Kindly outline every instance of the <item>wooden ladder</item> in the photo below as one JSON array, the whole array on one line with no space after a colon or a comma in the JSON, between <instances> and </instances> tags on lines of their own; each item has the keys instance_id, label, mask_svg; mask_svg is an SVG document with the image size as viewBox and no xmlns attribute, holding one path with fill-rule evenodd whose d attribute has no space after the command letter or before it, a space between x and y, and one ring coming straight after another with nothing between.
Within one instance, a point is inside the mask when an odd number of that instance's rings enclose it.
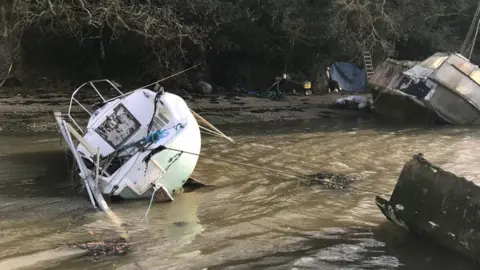
<instances>
[{"instance_id":1,"label":"wooden ladder","mask_svg":"<svg viewBox=\"0 0 480 270\"><path fill-rule=\"evenodd\" d=\"M364 62L367 78L368 80L373 76L374 72L374 70L372 58L370 51L366 50L364 50L363 53Z\"/></svg>"}]
</instances>

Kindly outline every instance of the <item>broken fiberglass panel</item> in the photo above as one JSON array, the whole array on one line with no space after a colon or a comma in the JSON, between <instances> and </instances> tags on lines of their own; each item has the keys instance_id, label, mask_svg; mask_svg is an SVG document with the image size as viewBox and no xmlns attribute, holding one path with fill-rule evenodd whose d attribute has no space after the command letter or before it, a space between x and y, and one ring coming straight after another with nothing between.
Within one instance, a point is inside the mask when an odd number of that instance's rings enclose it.
<instances>
[{"instance_id":1,"label":"broken fiberglass panel","mask_svg":"<svg viewBox=\"0 0 480 270\"><path fill-rule=\"evenodd\" d=\"M453 89L456 87L465 75L453 66L446 63L447 64L444 64L434 73L433 77L436 81L440 82L450 88Z\"/></svg>"},{"instance_id":2,"label":"broken fiberglass panel","mask_svg":"<svg viewBox=\"0 0 480 270\"><path fill-rule=\"evenodd\" d=\"M456 67L462 72L467 75L468 75L474 70L476 66L463 58L457 55L451 55L448 60L448 63Z\"/></svg>"},{"instance_id":3,"label":"broken fiberglass panel","mask_svg":"<svg viewBox=\"0 0 480 270\"><path fill-rule=\"evenodd\" d=\"M473 81L473 80L468 77L464 77L460 82L455 89L456 91L464 96L478 108L479 108L480 102L480 86Z\"/></svg>"},{"instance_id":4,"label":"broken fiberglass panel","mask_svg":"<svg viewBox=\"0 0 480 270\"><path fill-rule=\"evenodd\" d=\"M432 56L421 62L420 66L426 67L432 69L436 69L449 57L442 54L440 54L438 55L436 54Z\"/></svg>"},{"instance_id":5,"label":"broken fiberglass panel","mask_svg":"<svg viewBox=\"0 0 480 270\"><path fill-rule=\"evenodd\" d=\"M435 91L430 100L430 103L436 111L448 119L447 121L454 123L461 124L470 124L474 122L479 116L479 111L473 106L466 101L459 95L453 91L450 90L441 85L438 85Z\"/></svg>"},{"instance_id":6,"label":"broken fiberglass panel","mask_svg":"<svg viewBox=\"0 0 480 270\"><path fill-rule=\"evenodd\" d=\"M470 75L470 78L474 80L476 83L480 84L480 69L478 69L474 70Z\"/></svg>"}]
</instances>

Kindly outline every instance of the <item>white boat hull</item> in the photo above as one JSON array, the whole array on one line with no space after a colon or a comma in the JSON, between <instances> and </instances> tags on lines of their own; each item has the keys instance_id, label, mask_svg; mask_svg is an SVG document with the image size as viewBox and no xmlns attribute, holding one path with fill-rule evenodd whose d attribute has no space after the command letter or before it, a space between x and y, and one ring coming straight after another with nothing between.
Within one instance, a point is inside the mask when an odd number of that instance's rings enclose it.
<instances>
[{"instance_id":1,"label":"white boat hull","mask_svg":"<svg viewBox=\"0 0 480 270\"><path fill-rule=\"evenodd\" d=\"M152 156L149 163L146 167L142 161L146 155L140 155L136 163L138 163L132 167L137 169L132 169L124 180L120 180L121 182L117 191L112 194L127 199L150 198L152 194L152 190L149 183L159 180L160 183L170 196L164 196L164 198L157 196L157 201L167 200L182 188L195 169L198 159L198 155L182 154L177 151L166 149ZM201 146L201 134L197 123L194 117L190 114L188 124L172 141L165 145L167 147L193 153L199 153ZM136 184L128 179L147 179ZM111 192L111 188L106 188L103 193L108 194ZM175 162L172 162L176 155L179 155ZM163 172L161 171L168 167L167 171ZM145 174L145 168L148 173Z\"/></svg>"},{"instance_id":2,"label":"white boat hull","mask_svg":"<svg viewBox=\"0 0 480 270\"><path fill-rule=\"evenodd\" d=\"M119 196L125 199L131 199L150 198L155 191L157 201L172 201L175 193L180 191L195 169L201 149L201 136L199 126L194 116L183 99L171 93L164 93L160 95L147 89L140 89L114 99L105 101L100 108L93 112L85 129L81 129L75 120L71 119L79 131L72 127L60 113L55 113L55 118L62 134L74 156L80 170L80 175L94 205L99 204L103 210L109 209L100 194ZM117 161L120 165L110 166L113 160ZM80 142L75 146L72 137ZM72 100L76 101L73 95Z\"/></svg>"}]
</instances>

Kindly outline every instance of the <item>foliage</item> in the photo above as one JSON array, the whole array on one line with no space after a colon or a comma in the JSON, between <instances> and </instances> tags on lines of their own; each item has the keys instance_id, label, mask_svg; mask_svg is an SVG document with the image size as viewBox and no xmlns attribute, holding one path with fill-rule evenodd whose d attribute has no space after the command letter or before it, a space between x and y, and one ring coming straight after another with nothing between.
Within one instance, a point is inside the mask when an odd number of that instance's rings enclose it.
<instances>
[{"instance_id":1,"label":"foliage","mask_svg":"<svg viewBox=\"0 0 480 270\"><path fill-rule=\"evenodd\" d=\"M365 49L372 50L378 62L396 50L401 58L412 58L425 57L439 50L458 50L471 23L478 2L471 0L302 0L62 0L7 0L0 6L8 13L0 23L9 40L20 40L24 56L22 60L29 68L40 64L39 73L56 66L55 73L73 81L102 76L142 81L157 78L202 61L207 61L207 69L197 76L232 85L238 81L256 86L268 86L274 76L287 70L296 74L299 79L309 78L319 86L324 65L335 59L354 60ZM186 82L193 78L182 77Z\"/></svg>"}]
</instances>

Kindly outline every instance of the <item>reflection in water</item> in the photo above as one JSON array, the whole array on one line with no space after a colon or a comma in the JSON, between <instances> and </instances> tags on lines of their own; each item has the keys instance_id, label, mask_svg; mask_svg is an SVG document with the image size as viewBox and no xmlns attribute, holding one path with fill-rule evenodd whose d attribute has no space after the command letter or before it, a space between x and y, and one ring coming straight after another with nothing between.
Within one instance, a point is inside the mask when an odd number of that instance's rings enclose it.
<instances>
[{"instance_id":1,"label":"reflection in water","mask_svg":"<svg viewBox=\"0 0 480 270\"><path fill-rule=\"evenodd\" d=\"M475 265L459 256L406 235L402 230L387 222L375 205L373 194L352 189L333 190L320 186L306 186L296 179L258 171L222 162L201 158L194 175L199 180L217 187L178 195L173 203L160 203L153 206L146 221L140 224L149 201L115 203L111 206L127 225L135 248L126 256L102 259L93 266L87 257L57 259L42 266L46 269L207 269L454 269L474 269ZM474 150L479 141L479 131L465 128L390 128L374 126L369 123L334 123L304 121L251 125L239 125L221 128L235 137L237 144L230 144L211 137L204 137L203 153L281 170L293 170L307 174L326 171L357 175L359 179L354 186L384 193L391 193L403 165L413 154L421 152L431 161L473 181L480 169L471 165L480 158L480 152ZM3 137L0 152L6 154L0 157L0 260L49 249L70 242L89 241L115 236L114 228L103 214L91 210L88 201L74 192L71 187L64 153L60 150L56 133L25 138L29 146L22 147L21 138Z\"/></svg>"}]
</instances>

